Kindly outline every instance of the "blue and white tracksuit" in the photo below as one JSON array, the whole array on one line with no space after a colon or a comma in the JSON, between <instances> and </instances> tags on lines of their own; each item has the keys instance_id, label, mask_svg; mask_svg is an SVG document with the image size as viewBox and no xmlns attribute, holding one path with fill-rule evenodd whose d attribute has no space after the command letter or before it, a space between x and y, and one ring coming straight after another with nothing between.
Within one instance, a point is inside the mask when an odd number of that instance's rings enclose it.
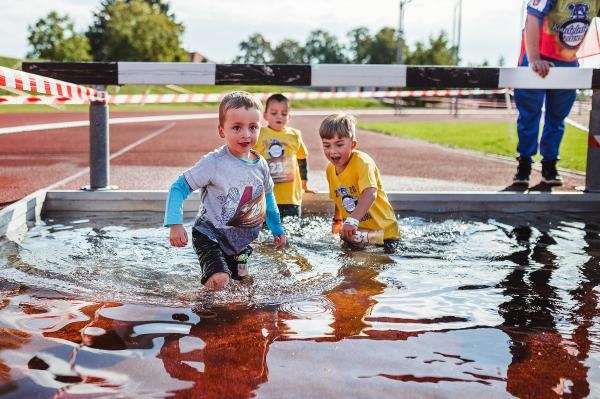
<instances>
[{"instance_id":1,"label":"blue and white tracksuit","mask_svg":"<svg viewBox=\"0 0 600 399\"><path fill-rule=\"evenodd\" d=\"M570 112L576 97L576 91L571 89L550 90L546 89L515 89L514 94L516 106L519 112L517 126L519 141L516 149L520 156L532 162L532 158L538 151L538 138L543 105L545 108L544 125L539 145L539 151L542 156L542 162L560 159L559 154L559 149L565 129L564 121ZM575 0L529 0L527 8L528 18L537 17L540 22L540 54L542 59L552 62L556 67L579 67L576 57L576 52L580 45L592 19L598 12L600 1L596 0L579 1ZM523 39L519 66L529 66Z\"/></svg>"},{"instance_id":2,"label":"blue and white tracksuit","mask_svg":"<svg viewBox=\"0 0 600 399\"><path fill-rule=\"evenodd\" d=\"M532 158L538 151L538 138L543 105L545 105L544 125L539 145L539 150L542 157L542 162L560 159L559 154L559 149L565 129L565 119L569 114L576 97L576 90L570 89L514 89L515 103L519 113L517 121L518 142L517 151L522 158L528 159L532 162ZM557 66L563 67L570 66L579 66L578 62L569 62L550 60ZM527 54L523 54L518 66L528 66Z\"/></svg>"}]
</instances>

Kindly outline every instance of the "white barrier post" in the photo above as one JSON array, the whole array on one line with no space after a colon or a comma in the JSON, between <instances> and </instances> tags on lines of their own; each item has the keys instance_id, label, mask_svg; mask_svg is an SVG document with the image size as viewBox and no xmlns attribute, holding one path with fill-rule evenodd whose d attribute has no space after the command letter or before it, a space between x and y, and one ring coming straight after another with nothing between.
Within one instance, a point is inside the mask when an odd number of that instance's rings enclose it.
<instances>
[{"instance_id":1,"label":"white barrier post","mask_svg":"<svg viewBox=\"0 0 600 399\"><path fill-rule=\"evenodd\" d=\"M592 97L592 107L590 113L588 144L586 175L586 183L584 191L589 192L600 192L600 90L594 90Z\"/></svg>"}]
</instances>

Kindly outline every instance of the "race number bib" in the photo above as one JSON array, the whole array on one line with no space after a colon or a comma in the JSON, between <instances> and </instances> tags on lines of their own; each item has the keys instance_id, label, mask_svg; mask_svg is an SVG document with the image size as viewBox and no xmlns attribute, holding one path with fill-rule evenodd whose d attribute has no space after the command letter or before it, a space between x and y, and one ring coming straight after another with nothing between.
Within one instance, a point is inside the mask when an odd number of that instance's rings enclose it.
<instances>
[{"instance_id":1,"label":"race number bib","mask_svg":"<svg viewBox=\"0 0 600 399\"><path fill-rule=\"evenodd\" d=\"M267 160L269 167L270 173L274 183L290 182L294 180L295 162L295 157L280 157L276 158L272 158Z\"/></svg>"}]
</instances>

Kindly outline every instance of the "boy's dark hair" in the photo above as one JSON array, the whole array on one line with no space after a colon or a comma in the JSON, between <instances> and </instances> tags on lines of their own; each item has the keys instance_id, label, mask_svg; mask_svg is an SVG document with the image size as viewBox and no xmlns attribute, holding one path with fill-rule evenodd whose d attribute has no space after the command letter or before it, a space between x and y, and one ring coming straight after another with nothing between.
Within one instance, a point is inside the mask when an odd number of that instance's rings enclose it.
<instances>
[{"instance_id":1,"label":"boy's dark hair","mask_svg":"<svg viewBox=\"0 0 600 399\"><path fill-rule=\"evenodd\" d=\"M265 106L265 110L269 109L269 104L272 102L286 103L288 106L288 108L291 104L291 102L285 95L278 93L269 96L266 101Z\"/></svg>"},{"instance_id":2,"label":"boy's dark hair","mask_svg":"<svg viewBox=\"0 0 600 399\"><path fill-rule=\"evenodd\" d=\"M250 93L243 91L234 91L226 94L222 99L219 106L219 125L223 127L224 121L225 123L226 114L229 110L243 108L247 109L251 108L255 108L262 114L263 110L262 105L258 98Z\"/></svg>"},{"instance_id":3,"label":"boy's dark hair","mask_svg":"<svg viewBox=\"0 0 600 399\"><path fill-rule=\"evenodd\" d=\"M356 135L355 131L356 119L353 115L347 114L333 114L326 117L322 122L319 129L319 134L322 139L333 139L336 135L340 138L344 138L348 137L352 140L356 140Z\"/></svg>"}]
</instances>

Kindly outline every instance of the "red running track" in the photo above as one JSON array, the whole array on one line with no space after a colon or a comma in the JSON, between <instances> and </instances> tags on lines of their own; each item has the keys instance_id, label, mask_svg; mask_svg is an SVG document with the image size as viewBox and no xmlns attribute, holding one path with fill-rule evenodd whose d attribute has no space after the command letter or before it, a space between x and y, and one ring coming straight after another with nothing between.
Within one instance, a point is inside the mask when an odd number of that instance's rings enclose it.
<instances>
[{"instance_id":1,"label":"red running track","mask_svg":"<svg viewBox=\"0 0 600 399\"><path fill-rule=\"evenodd\" d=\"M361 131L358 135L358 148L370 154L390 183L388 191L463 190L467 188L475 190L497 190L508 189L515 169L515 161L491 157L468 151L450 149L436 145ZM143 141L111 160L110 183L122 189L167 189L180 172L194 164L203 154L223 144L216 131L216 118L208 119L117 124L110 125L110 151L113 155L136 142ZM73 127L22 133L0 134L0 207L10 204L37 190L51 186L60 181L83 171L82 175L55 188L76 189L89 183L89 172L85 171L89 164L89 127ZM322 183L326 160L322 153L318 130L322 116L297 116L292 118L290 125L301 129L310 154L309 162L310 174ZM58 112L2 114L0 128L36 124L88 120L88 112ZM393 115L371 116L358 115L359 121L381 120L406 121L457 120L450 115ZM158 112L115 112L111 110L110 119L135 116L196 114L190 111ZM586 183L583 175L566 173L564 186L553 190L569 191ZM498 116L497 120L515 123L512 116ZM540 180L539 171L533 171L532 186ZM536 186L531 189L549 190L547 187ZM460 116L471 120L479 117Z\"/></svg>"}]
</instances>

